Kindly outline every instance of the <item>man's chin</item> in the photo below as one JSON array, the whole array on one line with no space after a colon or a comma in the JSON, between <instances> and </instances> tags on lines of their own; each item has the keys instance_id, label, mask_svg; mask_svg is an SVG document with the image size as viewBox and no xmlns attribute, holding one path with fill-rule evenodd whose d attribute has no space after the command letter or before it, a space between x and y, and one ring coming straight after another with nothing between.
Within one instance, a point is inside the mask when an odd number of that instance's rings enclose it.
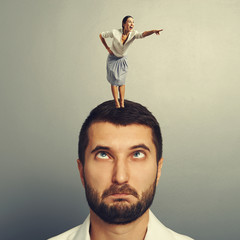
<instances>
[{"instance_id":1,"label":"man's chin","mask_svg":"<svg viewBox=\"0 0 240 240\"><path fill-rule=\"evenodd\" d=\"M129 202L125 201L120 201L110 204L106 204L104 203L100 204L98 208L94 210L93 211L104 221L110 224L127 224L134 221L143 214L142 208L141 204L137 203L138 204L130 204Z\"/></svg>"},{"instance_id":2,"label":"man's chin","mask_svg":"<svg viewBox=\"0 0 240 240\"><path fill-rule=\"evenodd\" d=\"M108 210L110 212L116 212L116 213L118 212L120 214L124 214L122 213L130 211L133 206L135 205L134 203L130 203L130 202L123 199L119 199L121 200L116 200L110 203L104 203L104 208Z\"/></svg>"}]
</instances>

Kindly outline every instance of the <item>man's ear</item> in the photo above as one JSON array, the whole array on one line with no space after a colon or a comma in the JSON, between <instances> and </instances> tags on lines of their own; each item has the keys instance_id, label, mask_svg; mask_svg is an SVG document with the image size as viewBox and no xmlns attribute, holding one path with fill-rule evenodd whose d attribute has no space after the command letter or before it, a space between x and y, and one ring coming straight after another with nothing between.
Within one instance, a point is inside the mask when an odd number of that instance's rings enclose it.
<instances>
[{"instance_id":1,"label":"man's ear","mask_svg":"<svg viewBox=\"0 0 240 240\"><path fill-rule=\"evenodd\" d=\"M84 172L84 168L82 163L80 159L77 159L78 168L81 180L83 187L85 188Z\"/></svg>"},{"instance_id":2,"label":"man's ear","mask_svg":"<svg viewBox=\"0 0 240 240\"><path fill-rule=\"evenodd\" d=\"M159 181L161 175L161 171L163 163L163 158L161 158L158 163L157 176L157 186Z\"/></svg>"}]
</instances>

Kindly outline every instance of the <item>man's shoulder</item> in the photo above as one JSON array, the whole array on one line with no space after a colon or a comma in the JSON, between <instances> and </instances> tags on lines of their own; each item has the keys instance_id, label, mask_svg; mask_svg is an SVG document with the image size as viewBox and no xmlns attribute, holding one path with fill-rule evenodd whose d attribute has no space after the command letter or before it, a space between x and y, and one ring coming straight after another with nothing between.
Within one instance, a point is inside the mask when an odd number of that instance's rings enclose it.
<instances>
[{"instance_id":1,"label":"man's shoulder","mask_svg":"<svg viewBox=\"0 0 240 240\"><path fill-rule=\"evenodd\" d=\"M89 239L89 232L90 220L89 215L82 224L75 227L60 234L49 239L47 240L66 240L83 239Z\"/></svg>"},{"instance_id":2,"label":"man's shoulder","mask_svg":"<svg viewBox=\"0 0 240 240\"><path fill-rule=\"evenodd\" d=\"M79 225L75 227L62 233L58 235L48 239L49 240L69 240L73 239L73 238L76 234L76 233L79 229L82 226L80 225Z\"/></svg>"},{"instance_id":3,"label":"man's shoulder","mask_svg":"<svg viewBox=\"0 0 240 240\"><path fill-rule=\"evenodd\" d=\"M170 229L169 228L170 233L171 231L175 240L195 240L185 235L180 234L175 232Z\"/></svg>"},{"instance_id":4,"label":"man's shoulder","mask_svg":"<svg viewBox=\"0 0 240 240\"><path fill-rule=\"evenodd\" d=\"M150 214L149 229L149 236L147 233L148 238L145 239L148 240L157 239L174 240L193 240L193 239L189 237L178 233L170 229L162 224L150 210Z\"/></svg>"}]
</instances>

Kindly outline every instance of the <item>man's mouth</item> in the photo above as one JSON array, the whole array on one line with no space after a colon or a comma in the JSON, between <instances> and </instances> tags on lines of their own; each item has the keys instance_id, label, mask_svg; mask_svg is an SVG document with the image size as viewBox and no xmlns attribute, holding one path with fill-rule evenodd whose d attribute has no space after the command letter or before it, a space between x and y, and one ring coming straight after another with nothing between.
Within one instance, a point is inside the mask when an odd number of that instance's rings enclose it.
<instances>
[{"instance_id":1,"label":"man's mouth","mask_svg":"<svg viewBox=\"0 0 240 240\"><path fill-rule=\"evenodd\" d=\"M131 195L135 196L133 197L139 198L137 191L129 186L129 185L126 184L120 187L116 185L112 185L108 190L105 190L102 196L103 200L106 197L111 196L115 198L129 197L127 196Z\"/></svg>"},{"instance_id":2,"label":"man's mouth","mask_svg":"<svg viewBox=\"0 0 240 240\"><path fill-rule=\"evenodd\" d=\"M130 201L130 197L133 195L131 194L118 193L114 194L110 195L110 196L112 200L112 201L116 203L117 202L128 202Z\"/></svg>"}]
</instances>

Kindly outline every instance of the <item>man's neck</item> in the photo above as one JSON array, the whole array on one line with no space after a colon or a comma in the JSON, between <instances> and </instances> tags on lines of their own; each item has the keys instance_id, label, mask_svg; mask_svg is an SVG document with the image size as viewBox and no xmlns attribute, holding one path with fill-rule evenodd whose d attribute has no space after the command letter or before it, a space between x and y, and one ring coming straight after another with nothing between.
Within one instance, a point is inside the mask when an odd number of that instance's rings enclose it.
<instances>
[{"instance_id":1,"label":"man's neck","mask_svg":"<svg viewBox=\"0 0 240 240\"><path fill-rule=\"evenodd\" d=\"M110 224L105 222L101 219L91 210L90 211L90 225L91 223L90 232L90 236L91 240L113 240L111 239L118 240L130 240L128 239L135 240L144 240L147 230L147 228L149 220L149 210L148 210L139 218L131 223L119 225L117 224Z\"/></svg>"}]
</instances>

